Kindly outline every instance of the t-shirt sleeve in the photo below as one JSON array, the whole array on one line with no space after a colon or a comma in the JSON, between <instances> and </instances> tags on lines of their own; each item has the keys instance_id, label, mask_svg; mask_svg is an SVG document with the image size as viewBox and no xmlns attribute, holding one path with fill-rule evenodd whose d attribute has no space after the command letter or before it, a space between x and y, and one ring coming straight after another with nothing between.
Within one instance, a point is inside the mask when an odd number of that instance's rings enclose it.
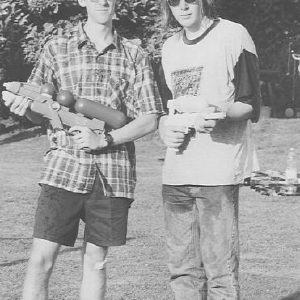
<instances>
[{"instance_id":1,"label":"t-shirt sleeve","mask_svg":"<svg viewBox=\"0 0 300 300\"><path fill-rule=\"evenodd\" d=\"M261 102L260 84L259 77L258 61L256 55L244 49L242 53L241 53L237 63L234 68L234 74L235 74L233 82L235 86L235 101L239 101L251 105L253 108L253 113L252 122L257 122L259 118Z\"/></svg>"},{"instance_id":2,"label":"t-shirt sleeve","mask_svg":"<svg viewBox=\"0 0 300 300\"><path fill-rule=\"evenodd\" d=\"M165 74L161 62L160 62L155 66L154 71L155 69L154 75L155 73L155 79L157 83L158 89L162 100L164 111L168 112L167 104L168 100L172 99L173 98L172 93L168 87L167 83L166 82Z\"/></svg>"},{"instance_id":3,"label":"t-shirt sleeve","mask_svg":"<svg viewBox=\"0 0 300 300\"><path fill-rule=\"evenodd\" d=\"M253 108L253 113L252 122L257 122L259 118L260 113L261 99L258 58L256 52L255 46L253 41L247 30L241 25L239 32L238 37L235 44L236 45L235 49L236 57L234 60L233 71L233 79L232 81L235 87L235 101L239 101L251 105Z\"/></svg>"}]
</instances>

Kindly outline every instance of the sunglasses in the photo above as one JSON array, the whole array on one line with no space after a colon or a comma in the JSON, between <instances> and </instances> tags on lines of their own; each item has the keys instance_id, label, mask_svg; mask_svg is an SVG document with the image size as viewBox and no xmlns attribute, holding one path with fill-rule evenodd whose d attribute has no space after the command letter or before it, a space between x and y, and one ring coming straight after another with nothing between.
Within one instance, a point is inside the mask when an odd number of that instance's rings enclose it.
<instances>
[{"instance_id":1,"label":"sunglasses","mask_svg":"<svg viewBox=\"0 0 300 300\"><path fill-rule=\"evenodd\" d=\"M167 0L167 1L169 5L169 6L174 7L179 5L181 0ZM185 0L186 3L191 4L198 4L198 0Z\"/></svg>"}]
</instances>

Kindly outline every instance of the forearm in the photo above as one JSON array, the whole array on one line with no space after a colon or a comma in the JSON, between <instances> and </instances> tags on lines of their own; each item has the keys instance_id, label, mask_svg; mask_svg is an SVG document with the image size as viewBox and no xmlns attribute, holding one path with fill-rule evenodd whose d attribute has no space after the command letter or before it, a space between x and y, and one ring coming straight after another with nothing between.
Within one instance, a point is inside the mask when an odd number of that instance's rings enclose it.
<instances>
[{"instance_id":1,"label":"forearm","mask_svg":"<svg viewBox=\"0 0 300 300\"><path fill-rule=\"evenodd\" d=\"M167 122L168 116L169 115L164 115L160 117L159 121L158 128L160 135L161 137L162 135L164 130L165 124L166 120Z\"/></svg>"},{"instance_id":2,"label":"forearm","mask_svg":"<svg viewBox=\"0 0 300 300\"><path fill-rule=\"evenodd\" d=\"M142 137L156 130L157 128L157 123L158 115L156 114L148 114L140 117L136 119L119 129L114 130L110 132L111 136L112 136L114 141L114 145L122 144L128 142L133 141Z\"/></svg>"},{"instance_id":3,"label":"forearm","mask_svg":"<svg viewBox=\"0 0 300 300\"><path fill-rule=\"evenodd\" d=\"M246 120L252 118L253 112L253 108L251 105L240 102L237 101L232 104L227 111L226 116L228 118L233 121L239 121Z\"/></svg>"}]
</instances>

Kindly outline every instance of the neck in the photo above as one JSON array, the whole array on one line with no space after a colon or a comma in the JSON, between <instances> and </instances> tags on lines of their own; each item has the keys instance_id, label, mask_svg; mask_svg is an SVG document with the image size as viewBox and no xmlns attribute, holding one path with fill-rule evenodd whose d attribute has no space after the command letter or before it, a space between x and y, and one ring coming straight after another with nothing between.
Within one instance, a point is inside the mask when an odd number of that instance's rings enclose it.
<instances>
[{"instance_id":1,"label":"neck","mask_svg":"<svg viewBox=\"0 0 300 300\"><path fill-rule=\"evenodd\" d=\"M110 44L113 40L113 33L112 22L109 24L100 24L87 20L86 25L85 23L84 29L87 35L90 39L96 46L99 45L105 45Z\"/></svg>"},{"instance_id":2,"label":"neck","mask_svg":"<svg viewBox=\"0 0 300 300\"><path fill-rule=\"evenodd\" d=\"M186 33L186 37L191 40L196 38L200 36L202 34L209 28L213 21L214 20L207 18L209 17L204 16L198 24L192 27L186 28L184 28L184 29Z\"/></svg>"}]
</instances>

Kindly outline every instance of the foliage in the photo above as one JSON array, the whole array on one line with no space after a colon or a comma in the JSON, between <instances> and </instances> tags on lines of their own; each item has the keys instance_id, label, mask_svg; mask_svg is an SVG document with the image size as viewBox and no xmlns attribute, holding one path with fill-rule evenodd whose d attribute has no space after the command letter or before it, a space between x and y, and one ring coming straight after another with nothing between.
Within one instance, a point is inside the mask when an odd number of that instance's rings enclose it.
<instances>
[{"instance_id":1,"label":"foliage","mask_svg":"<svg viewBox=\"0 0 300 300\"><path fill-rule=\"evenodd\" d=\"M223 0L220 7L223 15L228 18L244 25L248 30L253 38L256 45L260 61L261 76L261 80L273 82L275 93L273 96L273 105L277 106L278 116L283 116L283 112L287 106L299 107L300 103L295 102L293 99L298 98L300 85L297 67L297 62L292 58L291 51L295 51L295 53L300 53L300 0L295 0Z\"/></svg>"},{"instance_id":2,"label":"foliage","mask_svg":"<svg viewBox=\"0 0 300 300\"><path fill-rule=\"evenodd\" d=\"M85 11L78 5L77 0L34 0L26 1L4 0L0 5L0 84L2 88L2 82L15 80L22 81L26 80L35 62L38 58L39 54L41 48L51 36L56 34L65 27L71 26L78 21L85 18ZM116 9L116 15L114 21L114 26L125 36L131 39L138 39L139 43L146 49L149 44L148 51L153 57L158 56L159 50L160 40L155 40L154 35L160 30L156 21L155 21L159 11L157 1L149 0L137 0L133 1L125 0L120 0ZM0 116L6 113L2 105L0 108Z\"/></svg>"},{"instance_id":3,"label":"foliage","mask_svg":"<svg viewBox=\"0 0 300 300\"><path fill-rule=\"evenodd\" d=\"M15 80L24 81L28 76L33 65L38 57L40 49L50 37L66 26L71 26L77 21L85 18L85 12L78 4L76 0L1 0L0 7L0 86L5 81ZM278 70L282 75L288 72L290 54L289 45L297 46L300 39L300 18L300 0L216 0L220 16L243 24L249 31L255 42L260 59L260 69L267 69ZM163 31L160 25L159 10L160 1L152 0L119 0L117 5L114 26L125 36L131 39L138 39L141 45L155 60L159 60L161 45L168 33Z\"/></svg>"},{"instance_id":4,"label":"foliage","mask_svg":"<svg viewBox=\"0 0 300 300\"><path fill-rule=\"evenodd\" d=\"M300 0L294 0L223 0L220 4L221 14L228 18L244 25L248 29L254 40L257 47L258 52L262 69L273 69L282 70L287 67L289 42L291 41L296 46L300 40L300 21L299 17L300 13Z\"/></svg>"}]
</instances>

